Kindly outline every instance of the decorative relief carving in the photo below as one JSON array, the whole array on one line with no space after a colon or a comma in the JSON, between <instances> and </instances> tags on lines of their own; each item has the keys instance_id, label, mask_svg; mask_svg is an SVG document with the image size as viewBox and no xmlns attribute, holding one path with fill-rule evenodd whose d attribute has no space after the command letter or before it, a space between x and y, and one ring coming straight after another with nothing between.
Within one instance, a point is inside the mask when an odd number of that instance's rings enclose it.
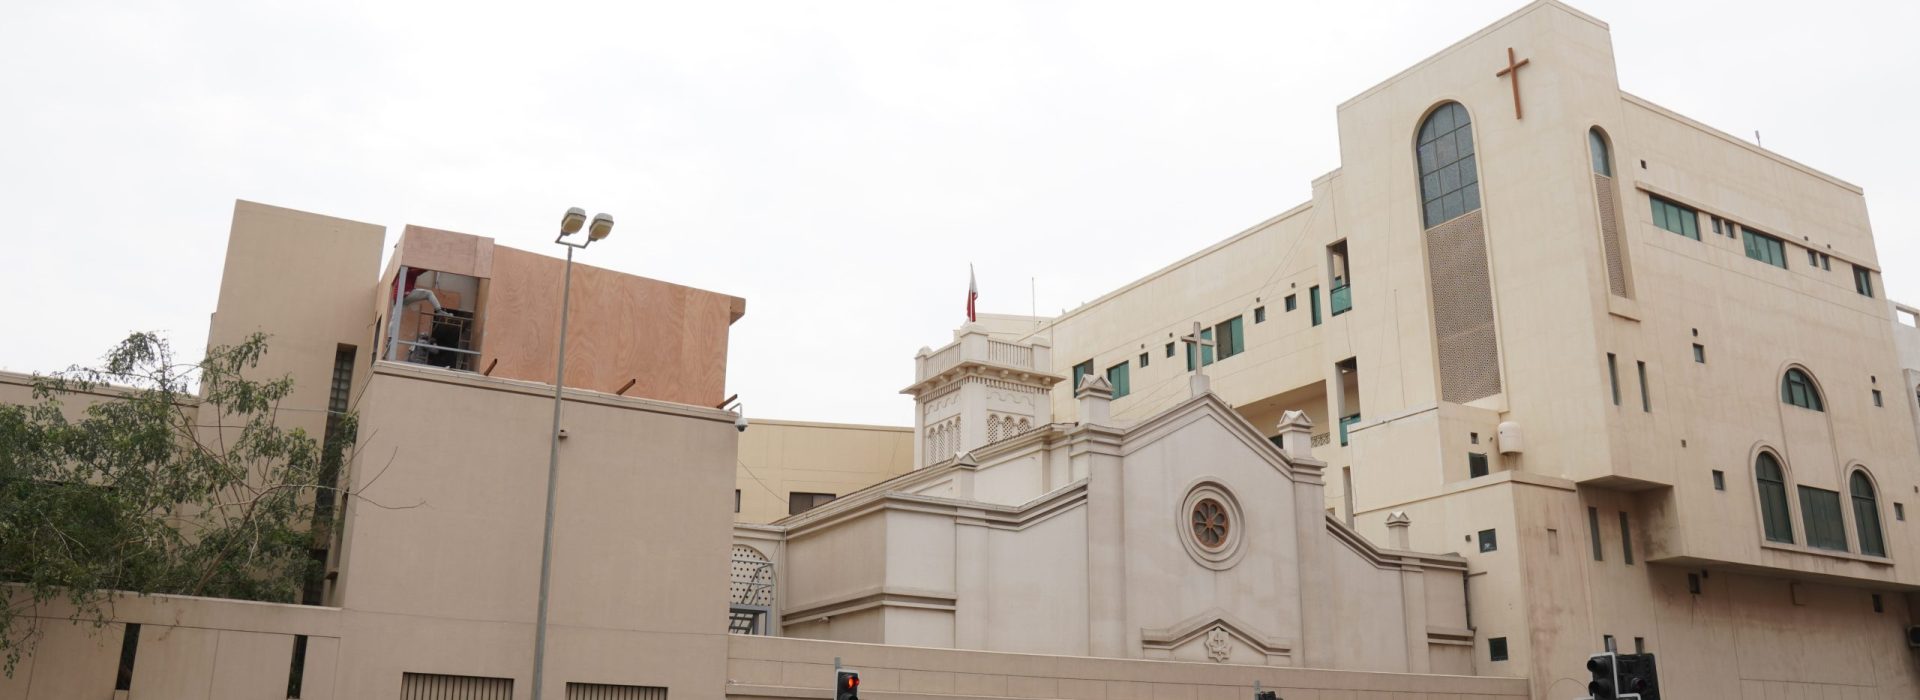
<instances>
[{"instance_id":1,"label":"decorative relief carving","mask_svg":"<svg viewBox=\"0 0 1920 700\"><path fill-rule=\"evenodd\" d=\"M1231 658L1234 645L1231 637L1223 627L1216 626L1208 633L1205 643L1205 647L1209 658L1214 661L1224 663Z\"/></svg>"}]
</instances>

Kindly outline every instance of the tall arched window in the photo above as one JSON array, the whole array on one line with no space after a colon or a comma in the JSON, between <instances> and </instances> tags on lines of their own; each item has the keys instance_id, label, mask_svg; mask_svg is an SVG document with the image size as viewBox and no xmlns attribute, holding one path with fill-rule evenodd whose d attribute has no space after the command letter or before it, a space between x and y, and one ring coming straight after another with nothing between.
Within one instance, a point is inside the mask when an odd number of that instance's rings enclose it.
<instances>
[{"instance_id":1,"label":"tall arched window","mask_svg":"<svg viewBox=\"0 0 1920 700\"><path fill-rule=\"evenodd\" d=\"M1863 470L1854 470L1850 480L1850 486L1856 526L1861 552L1866 555L1885 556L1886 552L1874 488L1870 479Z\"/></svg>"},{"instance_id":2,"label":"tall arched window","mask_svg":"<svg viewBox=\"0 0 1920 700\"><path fill-rule=\"evenodd\" d=\"M1589 128L1589 145L1593 171L1600 175L1611 177L1611 159L1609 149L1604 137L1597 128Z\"/></svg>"},{"instance_id":3,"label":"tall arched window","mask_svg":"<svg viewBox=\"0 0 1920 700\"><path fill-rule=\"evenodd\" d=\"M1421 181L1424 227L1429 229L1481 207L1474 146L1468 113L1460 103L1450 102L1435 108L1420 127L1417 149Z\"/></svg>"},{"instance_id":4,"label":"tall arched window","mask_svg":"<svg viewBox=\"0 0 1920 700\"><path fill-rule=\"evenodd\" d=\"M1793 543L1793 531L1787 497L1787 491L1783 471L1777 459L1770 452L1763 452L1757 457L1755 471L1765 535L1768 540L1787 543Z\"/></svg>"},{"instance_id":5,"label":"tall arched window","mask_svg":"<svg viewBox=\"0 0 1920 700\"><path fill-rule=\"evenodd\" d=\"M1816 386L1806 372L1798 368L1789 368L1783 377L1781 389L1781 400L1785 403L1817 411L1824 411L1823 403Z\"/></svg>"}]
</instances>

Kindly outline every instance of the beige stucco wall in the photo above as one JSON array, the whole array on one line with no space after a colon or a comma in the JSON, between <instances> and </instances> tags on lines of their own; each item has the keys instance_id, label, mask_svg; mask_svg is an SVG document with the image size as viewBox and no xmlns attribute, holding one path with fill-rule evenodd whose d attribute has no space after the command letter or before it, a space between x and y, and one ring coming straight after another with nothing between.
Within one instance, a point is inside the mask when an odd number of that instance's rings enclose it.
<instances>
[{"instance_id":1,"label":"beige stucco wall","mask_svg":"<svg viewBox=\"0 0 1920 700\"><path fill-rule=\"evenodd\" d=\"M788 495L793 492L845 495L913 469L913 439L912 428L796 421L751 419L750 428L739 436L737 483L740 505L735 522L766 523L788 516Z\"/></svg>"},{"instance_id":2,"label":"beige stucco wall","mask_svg":"<svg viewBox=\"0 0 1920 700\"><path fill-rule=\"evenodd\" d=\"M294 389L277 420L283 428L301 427L315 437L324 433L331 376L339 346L350 345L356 349L353 386L363 386L372 349L374 318L367 313L365 301L369 276L378 270L385 230L380 226L239 200L235 206L222 275L220 293L207 338L208 347L237 344L256 331L269 334L268 350L250 376L262 377L294 376Z\"/></svg>"},{"instance_id":3,"label":"beige stucco wall","mask_svg":"<svg viewBox=\"0 0 1920 700\"><path fill-rule=\"evenodd\" d=\"M353 612L342 653L341 691L355 698L394 697L403 671L515 678L517 694L529 683L538 585L552 398L546 387L429 368L381 363L362 400L364 450L352 478L363 497L351 502L340 603ZM547 681L549 696L557 697L566 681L665 686L676 697L717 697L723 676L730 487L737 438L730 413L579 391L567 397L556 508Z\"/></svg>"},{"instance_id":4,"label":"beige stucco wall","mask_svg":"<svg viewBox=\"0 0 1920 700\"><path fill-rule=\"evenodd\" d=\"M305 700L328 700L342 696L333 691L342 626L339 609L188 597L116 595L107 607L110 622L97 628L88 620L75 621L75 608L60 599L31 610L23 622L36 626L41 635L32 654L25 656L10 677L0 674L0 697L9 700L67 700L71 698L113 698L127 623L141 624L129 697L189 700L235 700L286 696L297 634L308 637L301 696Z\"/></svg>"},{"instance_id":5,"label":"beige stucco wall","mask_svg":"<svg viewBox=\"0 0 1920 700\"><path fill-rule=\"evenodd\" d=\"M1400 700L1411 698L1483 699L1528 697L1528 681L1520 679L1317 670L1261 666L1035 655L934 649L775 638L735 636L729 639L728 694L730 698L825 698L832 682L833 658L861 672L862 692L878 696L959 696L979 698L1059 698L1073 700L1148 700L1152 698L1186 698L1194 700L1227 700L1250 697L1255 681L1289 699Z\"/></svg>"}]
</instances>

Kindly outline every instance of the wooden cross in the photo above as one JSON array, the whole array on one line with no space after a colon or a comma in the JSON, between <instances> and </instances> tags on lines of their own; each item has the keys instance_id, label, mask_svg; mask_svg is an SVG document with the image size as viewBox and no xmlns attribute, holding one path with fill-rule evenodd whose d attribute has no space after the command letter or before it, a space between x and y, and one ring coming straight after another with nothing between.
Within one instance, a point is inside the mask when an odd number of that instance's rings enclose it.
<instances>
[{"instance_id":1,"label":"wooden cross","mask_svg":"<svg viewBox=\"0 0 1920 700\"><path fill-rule=\"evenodd\" d=\"M1495 77L1506 77L1511 76L1511 81L1516 119L1522 119L1522 113L1519 80L1519 68L1529 65L1530 59L1523 59L1516 61L1515 50L1509 46L1507 50L1509 62L1508 66L1497 72Z\"/></svg>"},{"instance_id":2,"label":"wooden cross","mask_svg":"<svg viewBox=\"0 0 1920 700\"><path fill-rule=\"evenodd\" d=\"M1181 342L1188 344L1188 351L1195 355L1194 372L1204 375L1203 350L1199 349L1217 345L1215 340L1202 336L1202 325L1198 322L1194 322L1191 335L1180 337Z\"/></svg>"}]
</instances>

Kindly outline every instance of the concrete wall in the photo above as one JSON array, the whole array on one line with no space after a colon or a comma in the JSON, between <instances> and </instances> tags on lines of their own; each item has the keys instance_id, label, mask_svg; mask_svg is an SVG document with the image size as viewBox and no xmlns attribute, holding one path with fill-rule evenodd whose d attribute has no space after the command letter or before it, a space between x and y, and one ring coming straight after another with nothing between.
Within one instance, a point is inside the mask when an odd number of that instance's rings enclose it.
<instances>
[{"instance_id":1,"label":"concrete wall","mask_svg":"<svg viewBox=\"0 0 1920 700\"><path fill-rule=\"evenodd\" d=\"M384 227L239 200L235 206L217 304L207 338L208 347L237 344L256 331L269 334L268 351L250 377L263 378L292 375L295 381L293 393L281 406L298 410L283 412L276 421L284 428L301 427L316 438L324 433L331 376L340 345L356 347L353 386L364 386L375 320L366 313L365 298L369 277L378 271Z\"/></svg>"},{"instance_id":2,"label":"concrete wall","mask_svg":"<svg viewBox=\"0 0 1920 700\"><path fill-rule=\"evenodd\" d=\"M307 636L301 699L314 700L354 697L337 693L335 684L342 629L339 609L174 596L124 596L115 597L108 608L110 622L100 627L76 619L75 609L58 599L31 611L21 622L35 626L41 635L33 654L26 656L8 677L0 674L0 697L9 700L59 700L114 697L127 623L141 624L128 697L179 700L235 700L286 697L297 636Z\"/></svg>"},{"instance_id":3,"label":"concrete wall","mask_svg":"<svg viewBox=\"0 0 1920 700\"><path fill-rule=\"evenodd\" d=\"M344 634L341 687L347 698L395 697L403 671L513 678L520 698L530 683L552 403L547 387L430 368L381 363L362 400L363 452L351 478L361 497L350 501L340 603L354 613ZM568 681L664 686L676 697L714 697L719 691L724 653L731 486L737 440L731 413L576 391L567 397L555 522L547 690L555 698Z\"/></svg>"},{"instance_id":4,"label":"concrete wall","mask_svg":"<svg viewBox=\"0 0 1920 700\"><path fill-rule=\"evenodd\" d=\"M739 466L736 476L736 488L740 493L740 510L734 514L736 522L768 523L788 516L788 495L793 492L845 495L913 469L913 429L898 427L751 419L750 428L739 436Z\"/></svg>"},{"instance_id":5,"label":"concrete wall","mask_svg":"<svg viewBox=\"0 0 1920 700\"><path fill-rule=\"evenodd\" d=\"M1528 697L1528 681L1519 679L1295 669L1277 667L1053 656L929 649L776 638L730 636L727 693L730 698L785 698L817 700L831 697L833 658L861 672L861 695L879 700L933 696L984 698L1060 698L1068 700L1146 700L1163 697L1190 700L1231 700L1250 696L1255 680L1289 700L1401 700L1409 698L1445 698L1449 700L1487 700Z\"/></svg>"}]
</instances>

